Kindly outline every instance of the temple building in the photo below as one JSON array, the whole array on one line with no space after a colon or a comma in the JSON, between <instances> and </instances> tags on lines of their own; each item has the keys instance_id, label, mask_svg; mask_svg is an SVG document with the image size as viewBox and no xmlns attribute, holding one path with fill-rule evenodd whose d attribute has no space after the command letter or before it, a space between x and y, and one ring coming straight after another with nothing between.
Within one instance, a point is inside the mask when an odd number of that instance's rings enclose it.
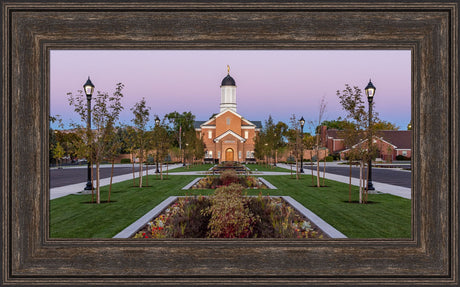
<instances>
[{"instance_id":1,"label":"temple building","mask_svg":"<svg viewBox=\"0 0 460 287\"><path fill-rule=\"evenodd\" d=\"M199 137L202 138L205 145L205 162L220 162L227 161L248 162L255 161L254 154L254 141L256 136L262 127L260 121L249 121L239 114L237 112L236 90L237 88L235 80L230 75L230 69L228 66L228 74L222 81L220 86L221 94L220 113L213 115L208 121L195 121L195 129Z\"/></svg>"}]
</instances>

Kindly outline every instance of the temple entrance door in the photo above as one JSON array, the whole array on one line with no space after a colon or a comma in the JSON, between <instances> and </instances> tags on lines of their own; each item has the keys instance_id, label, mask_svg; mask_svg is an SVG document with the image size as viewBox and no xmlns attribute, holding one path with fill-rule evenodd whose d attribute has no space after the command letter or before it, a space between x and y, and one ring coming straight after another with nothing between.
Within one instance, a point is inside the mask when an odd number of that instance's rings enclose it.
<instances>
[{"instance_id":1,"label":"temple entrance door","mask_svg":"<svg viewBox=\"0 0 460 287\"><path fill-rule=\"evenodd\" d=\"M228 148L226 151L226 161L234 161L234 152L232 148Z\"/></svg>"}]
</instances>

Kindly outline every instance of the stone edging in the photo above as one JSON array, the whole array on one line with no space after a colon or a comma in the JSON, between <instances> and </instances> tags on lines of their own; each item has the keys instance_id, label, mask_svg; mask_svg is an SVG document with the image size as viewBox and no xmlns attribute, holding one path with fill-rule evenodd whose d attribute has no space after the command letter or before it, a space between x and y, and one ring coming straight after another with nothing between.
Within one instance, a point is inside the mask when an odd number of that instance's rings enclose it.
<instances>
[{"instance_id":1,"label":"stone edging","mask_svg":"<svg viewBox=\"0 0 460 287\"><path fill-rule=\"evenodd\" d=\"M140 218L123 230L113 237L114 238L129 238L132 236L141 228L151 220L156 217L167 207L175 201L177 200L177 196L170 196Z\"/></svg>"},{"instance_id":2,"label":"stone edging","mask_svg":"<svg viewBox=\"0 0 460 287\"><path fill-rule=\"evenodd\" d=\"M175 201L177 200L178 196L170 196L143 216L133 223L112 238L129 238L135 234L141 228L154 218L158 216L162 211ZM279 196L283 199L299 212L306 217L313 223L317 226L325 233L332 238L347 238L346 236L337 230L311 211L289 196Z\"/></svg>"},{"instance_id":3,"label":"stone edging","mask_svg":"<svg viewBox=\"0 0 460 287\"><path fill-rule=\"evenodd\" d=\"M258 177L259 180L263 183L270 189L277 189L277 187L273 185L269 182L263 178L262 177Z\"/></svg>"},{"instance_id":4,"label":"stone edging","mask_svg":"<svg viewBox=\"0 0 460 287\"><path fill-rule=\"evenodd\" d=\"M337 230L329 224L314 213L289 196L281 196L281 199L282 198L298 211L306 217L313 223L317 226L325 233L330 237L333 238L346 238L348 237L343 234Z\"/></svg>"},{"instance_id":5,"label":"stone edging","mask_svg":"<svg viewBox=\"0 0 460 287\"><path fill-rule=\"evenodd\" d=\"M182 190L186 190L190 189L193 185L203 178L204 177L199 177L197 178L196 178L191 182L184 187L183 186Z\"/></svg>"}]
</instances>

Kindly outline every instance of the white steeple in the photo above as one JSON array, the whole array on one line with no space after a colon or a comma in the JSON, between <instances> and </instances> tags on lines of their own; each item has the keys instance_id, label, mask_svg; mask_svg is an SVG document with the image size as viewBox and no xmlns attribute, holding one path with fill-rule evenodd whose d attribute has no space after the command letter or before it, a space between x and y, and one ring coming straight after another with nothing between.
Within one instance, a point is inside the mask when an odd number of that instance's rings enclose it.
<instances>
[{"instance_id":1,"label":"white steeple","mask_svg":"<svg viewBox=\"0 0 460 287\"><path fill-rule=\"evenodd\" d=\"M224 111L225 109L229 109L235 112L236 112L236 87L235 80L229 75L230 69L229 65L227 65L228 75L223 79L220 88L221 86L221 97L220 112Z\"/></svg>"}]
</instances>

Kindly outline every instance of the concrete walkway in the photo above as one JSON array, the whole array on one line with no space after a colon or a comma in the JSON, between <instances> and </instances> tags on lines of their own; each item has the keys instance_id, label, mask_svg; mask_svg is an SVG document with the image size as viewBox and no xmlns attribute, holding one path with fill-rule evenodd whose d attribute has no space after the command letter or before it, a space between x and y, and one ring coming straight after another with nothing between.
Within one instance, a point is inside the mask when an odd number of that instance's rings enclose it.
<instances>
[{"instance_id":1,"label":"concrete walkway","mask_svg":"<svg viewBox=\"0 0 460 287\"><path fill-rule=\"evenodd\" d=\"M392 194L393 195L409 199L411 199L411 188L402 187L394 185L387 184L373 181L372 182L376 192ZM349 176L344 176L328 173L326 173L326 179L332 180L344 183L349 183ZM355 186L359 186L359 178L352 178L351 184ZM278 163L277 166L283 168L290 169L290 165ZM321 177L323 174L321 170ZM406 172L405 170L400 172ZM306 175L308 174L304 174L304 176Z\"/></svg>"}]
</instances>

